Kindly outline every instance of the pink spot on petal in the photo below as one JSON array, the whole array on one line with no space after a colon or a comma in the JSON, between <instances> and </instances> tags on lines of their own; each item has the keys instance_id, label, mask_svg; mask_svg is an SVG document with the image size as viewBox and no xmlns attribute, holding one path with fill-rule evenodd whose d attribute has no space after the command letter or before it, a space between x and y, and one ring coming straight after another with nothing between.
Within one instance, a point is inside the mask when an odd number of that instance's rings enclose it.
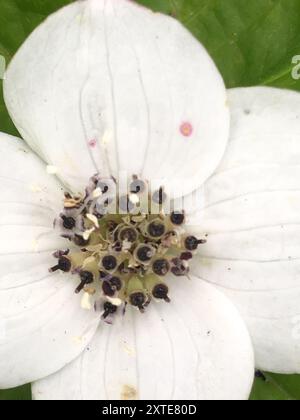
<instances>
[{"instance_id":1,"label":"pink spot on petal","mask_svg":"<svg viewBox=\"0 0 300 420\"><path fill-rule=\"evenodd\" d=\"M89 141L88 144L91 148L95 148L97 144L97 143L96 139L93 139Z\"/></svg>"},{"instance_id":2,"label":"pink spot on petal","mask_svg":"<svg viewBox=\"0 0 300 420\"><path fill-rule=\"evenodd\" d=\"M190 137L193 133L193 127L191 123L189 122L183 122L180 127L180 131L183 136L186 137Z\"/></svg>"}]
</instances>

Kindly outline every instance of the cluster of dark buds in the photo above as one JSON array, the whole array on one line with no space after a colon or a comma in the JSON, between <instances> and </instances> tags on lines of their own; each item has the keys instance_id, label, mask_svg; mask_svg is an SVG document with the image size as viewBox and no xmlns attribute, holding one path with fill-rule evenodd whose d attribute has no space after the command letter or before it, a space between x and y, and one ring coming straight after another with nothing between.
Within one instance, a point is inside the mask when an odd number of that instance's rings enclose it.
<instances>
[{"instance_id":1,"label":"cluster of dark buds","mask_svg":"<svg viewBox=\"0 0 300 420\"><path fill-rule=\"evenodd\" d=\"M95 301L102 298L103 306L103 318L107 318L116 313L121 305L124 309L128 303L143 312L152 299L170 302L168 280L170 284L170 274L176 276L188 276L189 270L189 263L198 247L206 242L186 233L184 229L185 217L184 212L174 211L167 215L163 212L163 203L166 197L162 187L152 196L152 200L159 204L160 210L157 214L130 212L135 206L144 190L145 182L134 176L130 186L128 196L118 198L122 213L112 214L106 211L110 203L109 196L109 187L96 175L90 181L84 196L65 193L64 209L55 222L55 226L59 228L61 236L68 239L72 244L72 250L58 251L54 255L58 261L56 265L50 269L51 272L60 271L78 276L80 281L74 293L84 292L95 297ZM123 211L126 206L127 214Z\"/></svg>"}]
</instances>

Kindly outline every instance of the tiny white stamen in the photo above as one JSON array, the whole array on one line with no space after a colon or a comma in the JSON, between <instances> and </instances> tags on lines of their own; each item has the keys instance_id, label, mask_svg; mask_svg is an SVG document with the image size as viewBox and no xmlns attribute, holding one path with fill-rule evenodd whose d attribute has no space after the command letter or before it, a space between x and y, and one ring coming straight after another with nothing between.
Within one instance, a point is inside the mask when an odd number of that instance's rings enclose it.
<instances>
[{"instance_id":1,"label":"tiny white stamen","mask_svg":"<svg viewBox=\"0 0 300 420\"><path fill-rule=\"evenodd\" d=\"M121 299L117 298L112 298L107 296L106 299L113 305L118 307L122 305L122 303L123 303Z\"/></svg>"},{"instance_id":2,"label":"tiny white stamen","mask_svg":"<svg viewBox=\"0 0 300 420\"><path fill-rule=\"evenodd\" d=\"M47 168L46 169L48 174L50 175L54 175L58 173L58 168L56 166L52 165L47 165Z\"/></svg>"},{"instance_id":3,"label":"tiny white stamen","mask_svg":"<svg viewBox=\"0 0 300 420\"><path fill-rule=\"evenodd\" d=\"M127 251L131 249L132 245L132 243L127 240L124 240L122 243L122 249L123 251Z\"/></svg>"},{"instance_id":4,"label":"tiny white stamen","mask_svg":"<svg viewBox=\"0 0 300 420\"><path fill-rule=\"evenodd\" d=\"M96 293L96 289L92 287L86 287L85 286L84 291L90 295L95 295Z\"/></svg>"},{"instance_id":5,"label":"tiny white stamen","mask_svg":"<svg viewBox=\"0 0 300 420\"><path fill-rule=\"evenodd\" d=\"M82 267L85 268L89 265L92 264L94 264L96 260L94 256L89 256L91 257L86 258L84 262Z\"/></svg>"},{"instance_id":6,"label":"tiny white stamen","mask_svg":"<svg viewBox=\"0 0 300 420\"><path fill-rule=\"evenodd\" d=\"M92 309L91 296L89 293L85 292L84 293L81 300L81 308L86 310L90 310Z\"/></svg>"},{"instance_id":7,"label":"tiny white stamen","mask_svg":"<svg viewBox=\"0 0 300 420\"><path fill-rule=\"evenodd\" d=\"M97 188L93 191L92 196L94 199L100 198L102 195L101 187L100 189L99 187Z\"/></svg>"},{"instance_id":8,"label":"tiny white stamen","mask_svg":"<svg viewBox=\"0 0 300 420\"><path fill-rule=\"evenodd\" d=\"M140 203L140 199L138 195L136 194L131 194L129 197L130 201L134 204L136 204Z\"/></svg>"},{"instance_id":9,"label":"tiny white stamen","mask_svg":"<svg viewBox=\"0 0 300 420\"><path fill-rule=\"evenodd\" d=\"M94 215L89 213L85 216L96 226L94 227L99 228L99 223L97 217Z\"/></svg>"},{"instance_id":10,"label":"tiny white stamen","mask_svg":"<svg viewBox=\"0 0 300 420\"><path fill-rule=\"evenodd\" d=\"M95 228L94 227L90 229L85 231L83 234L83 238L86 242L90 237L91 235L95 230Z\"/></svg>"}]
</instances>

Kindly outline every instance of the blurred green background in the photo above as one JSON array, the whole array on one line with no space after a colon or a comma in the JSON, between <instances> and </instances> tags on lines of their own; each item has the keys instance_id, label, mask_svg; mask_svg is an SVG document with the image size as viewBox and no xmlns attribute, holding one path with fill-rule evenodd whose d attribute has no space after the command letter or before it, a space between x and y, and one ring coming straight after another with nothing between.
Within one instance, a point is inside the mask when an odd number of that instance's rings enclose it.
<instances>
[{"instance_id":1,"label":"blurred green background","mask_svg":"<svg viewBox=\"0 0 300 420\"><path fill-rule=\"evenodd\" d=\"M292 58L300 54L300 0L138 0L138 2L153 9L176 17L204 44L215 61L223 77L228 88L244 86L265 85L300 90L300 79L292 78L292 71L295 66ZM57 9L72 2L72 0L0 0L0 55L4 56L7 63L32 30L51 13ZM300 400L300 376L294 375L287 376L263 373L256 378L251 398L253 400ZM16 389L0 391L0 400L26 400L31 399L30 385ZM0 131L18 134L6 111L2 95L2 81L0 87Z\"/></svg>"}]
</instances>

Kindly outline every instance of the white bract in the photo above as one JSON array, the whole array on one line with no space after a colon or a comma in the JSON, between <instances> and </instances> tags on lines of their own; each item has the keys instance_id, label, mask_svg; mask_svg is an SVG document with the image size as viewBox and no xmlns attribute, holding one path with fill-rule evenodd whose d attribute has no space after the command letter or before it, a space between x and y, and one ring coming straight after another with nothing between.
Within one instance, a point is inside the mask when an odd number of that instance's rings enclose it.
<instances>
[{"instance_id":1,"label":"white bract","mask_svg":"<svg viewBox=\"0 0 300 420\"><path fill-rule=\"evenodd\" d=\"M73 3L48 18L28 39L11 62L5 77L4 90L7 107L24 141L0 134L0 174L1 178L0 223L0 387L6 388L32 382L35 399L247 399L251 389L254 371L253 342L257 368L283 373L300 372L299 300L300 244L299 235L300 193L298 183L300 176L300 96L295 93L267 88L235 89L227 94L222 80L214 64L202 46L174 19L151 11L124 0L86 0ZM191 231L207 238L193 262L190 279L171 278L171 304L154 302L144 314L129 306L124 316L116 316L112 325L104 323L99 312L92 309L88 295L73 294L79 280L70 274L48 273L53 262L52 253L69 245L53 230L53 221L60 212L65 189L75 192L82 191L93 174L117 177L121 170L146 180L163 179L165 188L187 197L198 189L200 198L196 210L187 205L185 210ZM189 180L178 190L178 178ZM229 131L229 106L232 112L230 136ZM88 217L97 229L94 215ZM101 191L95 190L94 197L101 197Z\"/></svg>"}]
</instances>

